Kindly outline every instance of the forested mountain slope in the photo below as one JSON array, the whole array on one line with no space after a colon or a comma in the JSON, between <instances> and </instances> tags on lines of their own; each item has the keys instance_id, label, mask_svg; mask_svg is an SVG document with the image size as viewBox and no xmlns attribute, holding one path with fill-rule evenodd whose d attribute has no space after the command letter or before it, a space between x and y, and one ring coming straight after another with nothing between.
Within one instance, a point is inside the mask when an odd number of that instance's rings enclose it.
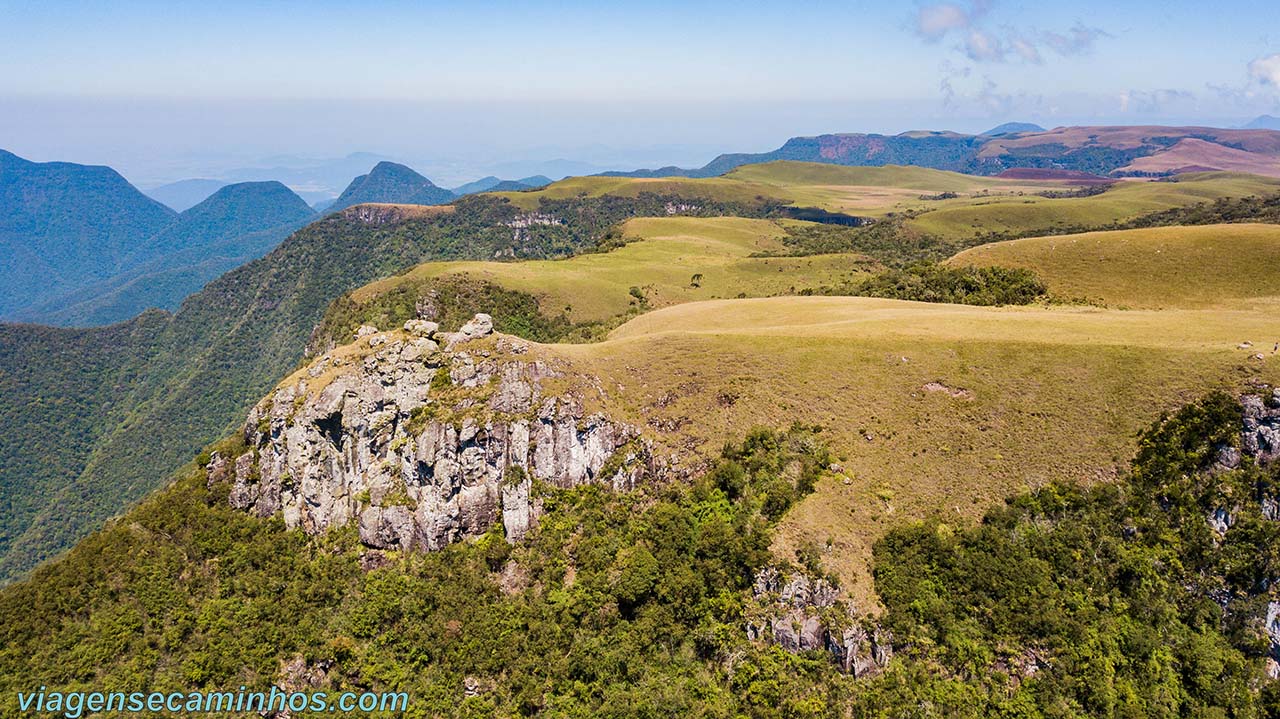
<instances>
[{"instance_id":1,"label":"forested mountain slope","mask_svg":"<svg viewBox=\"0 0 1280 719\"><path fill-rule=\"evenodd\" d=\"M270 251L288 235L315 217L316 213L288 188L277 182L253 182L223 186L204 201L181 213L172 224L131 248L121 263L126 269L106 279L14 314L19 321L66 326L98 326L126 320L149 308L176 310L182 300L216 277Z\"/></svg>"},{"instance_id":2,"label":"forested mountain slope","mask_svg":"<svg viewBox=\"0 0 1280 719\"><path fill-rule=\"evenodd\" d=\"M111 168L60 162L34 163L0 149L0 317L11 317L19 309L112 276L123 267L134 248L173 222L177 213L142 194Z\"/></svg>"}]
</instances>

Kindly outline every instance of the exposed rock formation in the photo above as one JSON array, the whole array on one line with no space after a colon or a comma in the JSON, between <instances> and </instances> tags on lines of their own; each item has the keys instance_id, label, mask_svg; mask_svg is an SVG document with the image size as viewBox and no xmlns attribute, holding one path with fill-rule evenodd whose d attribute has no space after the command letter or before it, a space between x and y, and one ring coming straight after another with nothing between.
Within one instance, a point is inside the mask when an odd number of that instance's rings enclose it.
<instances>
[{"instance_id":1,"label":"exposed rock formation","mask_svg":"<svg viewBox=\"0 0 1280 719\"><path fill-rule=\"evenodd\" d=\"M1241 400L1244 410L1244 423L1242 441L1244 452L1253 457L1260 463L1265 464L1280 458L1280 389L1275 389L1270 397L1266 399L1258 395L1246 395Z\"/></svg>"},{"instance_id":2,"label":"exposed rock formation","mask_svg":"<svg viewBox=\"0 0 1280 719\"><path fill-rule=\"evenodd\" d=\"M1268 603L1264 624L1264 630L1269 641L1268 654L1265 666L1266 673L1272 679L1280 679L1280 601L1272 601Z\"/></svg>"},{"instance_id":3,"label":"exposed rock formation","mask_svg":"<svg viewBox=\"0 0 1280 719\"><path fill-rule=\"evenodd\" d=\"M841 670L856 677L873 676L883 670L892 656L891 639L880 628L864 626L838 598L839 591L824 579L813 579L798 573L788 578L773 567L766 567L757 574L752 592L760 607L747 626L748 636L755 641L772 641L784 650L794 653L817 650L827 650Z\"/></svg>"},{"instance_id":4,"label":"exposed rock formation","mask_svg":"<svg viewBox=\"0 0 1280 719\"><path fill-rule=\"evenodd\" d=\"M563 488L600 481L619 489L632 486L648 469L648 452L636 430L584 409L589 379L564 376L553 364L533 356L525 343L506 337L491 337L492 320L479 314L458 333L439 333L436 324L412 319L401 333L362 332L356 344L318 358L300 378L282 386L250 412L243 431L249 451L237 458L230 472L221 456L209 463L210 478L231 474L230 504L261 516L282 513L287 526L315 534L356 521L362 543L378 549L438 549L451 542L484 534L500 519L509 540L519 540L536 521L539 511L534 480ZM548 379L569 388L553 394L544 389ZM448 342L442 351L436 340Z\"/></svg>"}]
</instances>

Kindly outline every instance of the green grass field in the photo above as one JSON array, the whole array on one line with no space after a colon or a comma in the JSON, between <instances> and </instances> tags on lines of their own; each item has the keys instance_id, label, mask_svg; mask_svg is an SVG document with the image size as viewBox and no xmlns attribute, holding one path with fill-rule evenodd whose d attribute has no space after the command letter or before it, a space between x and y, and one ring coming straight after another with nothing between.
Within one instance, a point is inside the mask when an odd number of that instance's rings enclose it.
<instances>
[{"instance_id":1,"label":"green grass field","mask_svg":"<svg viewBox=\"0 0 1280 719\"><path fill-rule=\"evenodd\" d=\"M582 177L567 178L536 191L496 193L524 209L535 209L540 198L556 199L601 195L636 196L643 192L669 193L727 201L752 201L758 198L768 198L799 206L817 206L836 211L856 211L876 215L917 206L928 206L937 202L921 201L919 196L951 192L971 194L980 192L999 193L1034 192L1071 186L1061 181L1022 181L964 175L959 173L905 166L849 167L805 162L778 161L740 167L722 177L695 179L678 177L664 178Z\"/></svg>"},{"instance_id":2,"label":"green grass field","mask_svg":"<svg viewBox=\"0 0 1280 719\"><path fill-rule=\"evenodd\" d=\"M1191 308L1233 306L1247 299L1280 297L1280 225L1232 224L1188 227L1157 228L1022 239L980 246L961 253L949 262L959 265L1022 267L1035 271L1055 295L1062 298L1079 298L1107 306L1142 308L1181 307Z\"/></svg>"},{"instance_id":3,"label":"green grass field","mask_svg":"<svg viewBox=\"0 0 1280 719\"><path fill-rule=\"evenodd\" d=\"M485 262L424 263L408 273L372 284L353 293L353 299L360 303L405 283L415 284L429 279L459 274L536 296L544 313L556 313L571 306L570 316L577 322L605 320L627 312L636 302L629 289L638 286L650 307L658 308L686 302L743 295L756 297L792 293L799 289L848 280L865 272L867 262L859 256L846 254L799 257L750 257L754 253L781 252L784 232L776 221L735 218L647 218L630 220L623 228L629 244L607 253L579 255L568 259L507 263Z\"/></svg>"},{"instance_id":4,"label":"green grass field","mask_svg":"<svg viewBox=\"0 0 1280 719\"><path fill-rule=\"evenodd\" d=\"M911 226L928 233L948 237L968 237L989 232L1024 232L1075 227L1095 227L1130 219L1153 212L1210 201L1224 197L1244 197L1252 195L1272 195L1280 192L1280 180L1253 176L1222 173L1206 173L1176 182L1125 181L1117 184L1100 195L1052 199L1033 195L1009 195L982 198L965 197L933 203L936 208L910 221Z\"/></svg>"},{"instance_id":5,"label":"green grass field","mask_svg":"<svg viewBox=\"0 0 1280 719\"><path fill-rule=\"evenodd\" d=\"M675 194L691 198L704 198L716 200L749 202L764 197L787 203L792 201L791 195L783 188L773 185L722 178L638 178L588 176L567 178L535 191L499 192L492 194L507 198L515 205L527 210L536 209L541 198L563 199L581 196L594 197L604 195L635 197L642 193Z\"/></svg>"},{"instance_id":6,"label":"green grass field","mask_svg":"<svg viewBox=\"0 0 1280 719\"><path fill-rule=\"evenodd\" d=\"M968 175L960 173L913 166L890 165L884 166L845 166L807 162L775 161L741 166L726 174L725 179L786 187L799 186L856 186L902 188L925 192L973 192L1008 187L1040 188L1064 185L1059 181L1024 181Z\"/></svg>"}]
</instances>

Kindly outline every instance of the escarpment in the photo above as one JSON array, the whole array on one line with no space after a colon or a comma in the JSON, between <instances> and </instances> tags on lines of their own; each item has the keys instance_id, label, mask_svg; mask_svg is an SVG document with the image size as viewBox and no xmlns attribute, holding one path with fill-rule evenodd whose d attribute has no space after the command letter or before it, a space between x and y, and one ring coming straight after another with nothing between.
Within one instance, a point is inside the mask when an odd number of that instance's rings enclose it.
<instances>
[{"instance_id":1,"label":"escarpment","mask_svg":"<svg viewBox=\"0 0 1280 719\"><path fill-rule=\"evenodd\" d=\"M287 526L315 534L355 522L363 544L374 548L436 550L452 542L484 534L500 520L509 541L519 540L536 522L540 510L535 483L565 488L597 482L618 489L629 488L651 471L648 448L636 429L586 408L589 400L601 392L591 378L572 373L553 359L539 358L523 340L493 334L489 316L480 314L456 333L439 332L435 323L411 319L403 331L385 332L362 326L355 343L326 354L284 383L251 411L242 430L247 450L234 460L216 455L210 465L210 481L230 481L230 504L263 517L281 513Z\"/></svg>"}]
</instances>

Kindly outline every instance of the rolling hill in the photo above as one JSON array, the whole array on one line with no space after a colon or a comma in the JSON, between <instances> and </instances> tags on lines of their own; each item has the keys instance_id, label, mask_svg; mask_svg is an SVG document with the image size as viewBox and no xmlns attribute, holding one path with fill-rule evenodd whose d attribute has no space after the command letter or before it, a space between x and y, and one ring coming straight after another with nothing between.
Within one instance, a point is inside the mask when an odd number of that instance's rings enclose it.
<instances>
[{"instance_id":1,"label":"rolling hill","mask_svg":"<svg viewBox=\"0 0 1280 719\"><path fill-rule=\"evenodd\" d=\"M1215 171L1229 171L1276 177L1280 177L1280 156L1260 154L1195 138L1183 138L1167 149L1148 156L1138 158L1129 164L1114 171L1118 175L1138 175L1142 174L1159 176L1192 172Z\"/></svg>"},{"instance_id":2,"label":"rolling hill","mask_svg":"<svg viewBox=\"0 0 1280 719\"><path fill-rule=\"evenodd\" d=\"M5 496L42 497L42 501L0 513L0 580L15 578L74 543L106 519L164 483L168 474L200 447L222 435L273 382L302 358L309 339L327 306L345 292L432 259L556 258L594 249L615 224L638 214L661 214L672 198L576 198L552 201L545 209L560 214L556 222L533 223L514 232L523 212L498 196L480 195L460 199L446 208L363 205L329 215L297 231L266 256L223 274L183 302L176 313L147 312L123 324L83 330L0 323L0 419L8 429L0 435L0 484ZM31 411L45 402L60 402L69 413ZM714 205L704 212L749 211L747 206ZM66 362L40 362L44 355L62 357ZM74 407L55 397L74 396ZM44 460L55 452L59 462Z\"/></svg>"},{"instance_id":3,"label":"rolling hill","mask_svg":"<svg viewBox=\"0 0 1280 719\"><path fill-rule=\"evenodd\" d=\"M800 297L717 301L686 304L643 315L614 331L604 343L556 347L559 353L578 362L579 370L632 390L615 396L617 415L648 427L659 441L691 463L753 426L787 426L796 421L823 425L846 478L824 482L784 520L776 549L784 557L805 543L833 548L823 561L860 600L871 601L868 562L873 541L892 523L935 515L949 522L970 520L1010 492L1065 477L1084 482L1110 476L1132 451L1134 431L1208 387L1228 386L1247 377L1280 380L1280 360L1251 361L1238 343L1280 337L1275 312L1176 310L1158 312L1057 308L980 308L855 298ZM693 458L680 451L698 447Z\"/></svg>"},{"instance_id":4,"label":"rolling hill","mask_svg":"<svg viewBox=\"0 0 1280 719\"><path fill-rule=\"evenodd\" d=\"M1273 271L1280 261L1280 226L1256 224L1235 224L1143 229L1030 238L990 244L966 250L948 262L958 265L1021 267L1035 271L1054 294L1065 299L1081 298L1100 305L1146 309L1236 307L1246 301L1280 297L1280 276Z\"/></svg>"},{"instance_id":5,"label":"rolling hill","mask_svg":"<svg viewBox=\"0 0 1280 719\"><path fill-rule=\"evenodd\" d=\"M37 671L56 683L88 662L57 660L70 646L116 647L91 666L113 678L132 671L165 678L200 669L202 676L258 685L277 679L295 652L317 651L326 663L325 685L415 687L428 706L443 707L436 687L459 685L462 675L534 674L540 696L583 663L558 668L528 665L498 649L508 619L548 631L512 631L520 642L547 643L591 657L592 631L634 631L645 642L620 650L632 660L694 672L710 626L740 662L755 661L760 644L735 639L768 608L744 579L691 606L662 611L675 597L704 596L695 579L709 571L708 557L752 557L738 573L752 578L765 563L807 562L837 582L850 607L892 619L903 601L888 582L919 575L917 553L892 554L913 531L941 541L976 529L984 512L997 526L971 544L997 551L1001 502L1024 508L1033 496L1057 508L1079 485L1113 484L1140 441L1136 432L1215 387L1231 390L1280 381L1280 355L1255 358L1238 344L1280 334L1275 296L1216 305L1134 310L1052 306L985 308L846 297L781 297L693 301L642 314L593 344L521 344L520 357L591 387L586 409L635 425L651 442L655 464L686 470L695 479L645 491L544 490L548 506L539 532L511 547L496 533L430 553L362 549L352 530L311 536L227 507L226 485L199 467L189 467L176 482L23 583L0 591L0 610L7 616L5 642L24 651L0 653L4 677ZM693 558L667 553L651 563L664 583L638 579L632 547L661 547L655 536L680 541L685 510L696 529L737 505L696 477L757 482L744 469L806 441L752 432L753 427L819 426L829 468L766 535L740 527L695 546ZM701 246L757 247L772 236L745 220L695 221L677 218L633 221L678 229L681 235L636 240L625 247L689 243L685 235L710 232ZM382 348L410 338L397 329L332 351L284 382L326 382L335 358L345 367L371 367ZM1236 241L1209 246L1197 259L1221 268L1221 283L1251 285L1257 269L1212 260L1243 252L1264 272L1273 247ZM427 647L458 674L381 673L369 657L399 661ZM599 594L608 617L563 633L550 618ZM1150 292L1167 290L1155 253L1128 253L1121 277L1148 275ZM678 652L646 654L655 620L673 624L687 641ZM854 693L879 687L912 706L868 671L856 679L825 678ZM1058 259L1058 274L1083 276L1093 257L1082 251ZM804 677L829 677L826 652L807 655ZM110 643L116 623L131 625L145 617L135 641ZM191 629L148 653L149 640L189 621ZM1063 521L1059 511L1019 527L1028 534ZM464 354L489 358L501 340L464 348ZM986 582L992 567L961 564L955 569ZM235 647L235 662L220 662L204 648ZM923 657L900 637L904 666ZM1098 543L1098 529L1084 526L1085 550ZM485 695L514 702L496 681ZM1224 230L1275 233L1274 228L1231 227ZM415 626L427 633L389 642ZM740 541L767 542L750 555ZM651 607L649 612L627 612L628 602ZM77 591L85 576L105 578ZM761 446L737 449L744 435ZM1034 572L1039 560L1015 567ZM441 652L461 641L466 650Z\"/></svg>"},{"instance_id":6,"label":"rolling hill","mask_svg":"<svg viewBox=\"0 0 1280 719\"><path fill-rule=\"evenodd\" d=\"M480 283L536 299L536 311L546 317L563 318L565 325L611 326L640 311L702 299L795 293L799 289L850 282L866 273L873 261L854 253L793 257L784 243L788 228L801 228L811 223L725 217L695 218L632 218L621 225L622 246L607 253L591 253L560 260L534 260L512 263L478 262L432 262L365 286L345 296L321 325L318 334L331 339L346 338L359 322L391 327L412 317L417 298L443 286ZM473 299L459 314L481 310Z\"/></svg>"},{"instance_id":7,"label":"rolling hill","mask_svg":"<svg viewBox=\"0 0 1280 719\"><path fill-rule=\"evenodd\" d=\"M916 168L837 168L779 162L714 179L571 178L534 191L474 195L439 209L413 205L361 205L331 215L295 233L271 253L221 277L184 302L173 317L149 312L122 326L85 332L8 325L4 345L25 349L0 360L5 434L0 483L54 496L34 515L6 516L9 548L0 560L0 570L11 578L59 550L163 481L156 467L174 468L200 446L216 438L302 354L316 327L339 344L349 337L336 331L383 313L392 323L414 313L422 292L439 286L453 313L493 309L500 328L542 338L594 338L636 312L691 300L797 292L858 277L877 262L939 257L982 240L975 235L989 224L1024 232L1049 231L1062 219L1103 221L1225 197L1274 192L1272 180L1213 174L1173 183L1134 182L1096 194L1075 195L1070 182L972 177ZM794 221L779 212L794 200L868 212L898 212L909 223L935 222L937 236L924 243L916 230L897 235L892 222L862 230ZM30 403L78 386L83 408L69 418L76 430L48 431L43 414L26 411ZM610 252L551 262L424 266L402 275L425 260L551 259L600 248ZM81 359L67 368L30 362L35 355L64 352ZM817 255L799 257L814 231L822 242ZM362 294L349 290L391 275L401 275ZM40 463L51 450L63 453L57 467ZM1041 207L1040 212L1010 213L1010 208ZM956 197L922 199L953 190ZM1044 197L1044 192L1067 192L1068 197ZM58 445L70 433L77 441Z\"/></svg>"},{"instance_id":8,"label":"rolling hill","mask_svg":"<svg viewBox=\"0 0 1280 719\"><path fill-rule=\"evenodd\" d=\"M1280 179L1229 173L1195 173L1160 182L1126 181L1100 186L1092 176L1035 179L977 176L912 166L844 167L812 162L775 161L742 167L715 178L628 178L612 176L569 178L533 192L512 193L500 195L526 210L537 208L542 199L563 199L581 195L637 197L646 193L672 193L718 201L748 201L759 196L791 207L809 207L861 217L892 218L910 231L950 245L1035 233L1081 231L1131 221L1145 214L1233 197L1270 196L1280 193Z\"/></svg>"}]
</instances>

